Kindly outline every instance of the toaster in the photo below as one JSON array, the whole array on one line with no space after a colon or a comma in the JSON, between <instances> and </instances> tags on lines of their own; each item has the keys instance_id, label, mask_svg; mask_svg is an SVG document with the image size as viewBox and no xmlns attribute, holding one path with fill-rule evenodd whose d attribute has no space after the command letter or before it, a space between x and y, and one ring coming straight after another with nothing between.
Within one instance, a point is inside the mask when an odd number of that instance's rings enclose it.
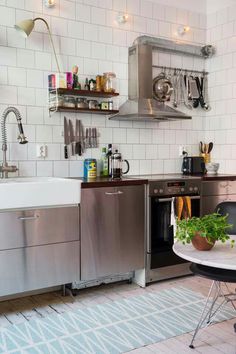
<instances>
[{"instance_id":1,"label":"toaster","mask_svg":"<svg viewBox=\"0 0 236 354\"><path fill-rule=\"evenodd\" d=\"M182 173L185 175L193 175L204 174L205 172L205 164L204 159L203 157L195 156L184 156L183 158L182 169Z\"/></svg>"}]
</instances>

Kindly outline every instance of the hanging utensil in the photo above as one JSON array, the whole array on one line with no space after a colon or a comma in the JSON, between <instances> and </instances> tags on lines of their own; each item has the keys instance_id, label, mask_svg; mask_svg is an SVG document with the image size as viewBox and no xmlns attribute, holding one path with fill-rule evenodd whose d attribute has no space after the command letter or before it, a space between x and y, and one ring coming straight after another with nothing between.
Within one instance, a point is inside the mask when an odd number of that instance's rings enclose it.
<instances>
[{"instance_id":1,"label":"hanging utensil","mask_svg":"<svg viewBox=\"0 0 236 354\"><path fill-rule=\"evenodd\" d=\"M203 108L207 111L210 111L211 110L211 106L209 105L208 88L208 77L206 73L203 73L203 96L205 103L205 108Z\"/></svg>"},{"instance_id":2,"label":"hanging utensil","mask_svg":"<svg viewBox=\"0 0 236 354\"><path fill-rule=\"evenodd\" d=\"M191 104L188 101L188 88L187 79L185 84L185 79L183 73L181 76L181 86L183 98L184 104L186 108L191 109L193 108Z\"/></svg>"},{"instance_id":3,"label":"hanging utensil","mask_svg":"<svg viewBox=\"0 0 236 354\"><path fill-rule=\"evenodd\" d=\"M179 77L177 72L175 69L173 76L172 76L173 92L173 105L176 109L178 106L178 102L177 98L178 92L178 81Z\"/></svg>"},{"instance_id":4,"label":"hanging utensil","mask_svg":"<svg viewBox=\"0 0 236 354\"><path fill-rule=\"evenodd\" d=\"M192 103L193 108L197 108L199 105L199 92L197 84L196 79L195 77L191 77L190 82L190 88Z\"/></svg>"},{"instance_id":5,"label":"hanging utensil","mask_svg":"<svg viewBox=\"0 0 236 354\"><path fill-rule=\"evenodd\" d=\"M198 99L201 106L204 110L208 111L210 110L210 106L205 102L203 95L203 77L199 78L200 77L196 77L196 82L199 94L199 98Z\"/></svg>"},{"instance_id":6,"label":"hanging utensil","mask_svg":"<svg viewBox=\"0 0 236 354\"><path fill-rule=\"evenodd\" d=\"M173 86L169 78L166 77L165 73L161 72L157 77L153 79L153 97L157 100L161 102L164 102L170 100L170 97L173 92Z\"/></svg>"}]
</instances>

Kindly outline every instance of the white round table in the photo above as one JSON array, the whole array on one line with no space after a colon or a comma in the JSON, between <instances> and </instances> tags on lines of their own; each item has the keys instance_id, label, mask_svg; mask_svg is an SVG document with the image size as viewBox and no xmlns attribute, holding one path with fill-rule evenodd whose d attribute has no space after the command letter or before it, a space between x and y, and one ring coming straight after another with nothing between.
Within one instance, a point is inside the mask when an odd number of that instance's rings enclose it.
<instances>
[{"instance_id":1,"label":"white round table","mask_svg":"<svg viewBox=\"0 0 236 354\"><path fill-rule=\"evenodd\" d=\"M232 249L228 240L224 245L220 242L216 242L213 248L209 251L201 251L197 250L190 244L183 245L182 243L176 242L173 247L173 251L180 257L194 263L212 267L231 270L236 270L236 236L231 236L231 238L235 239L235 245Z\"/></svg>"},{"instance_id":2,"label":"white round table","mask_svg":"<svg viewBox=\"0 0 236 354\"><path fill-rule=\"evenodd\" d=\"M235 292L230 293L228 287L226 287L226 294L224 293L223 286L220 284L228 281L218 277L223 274L223 278L225 273L229 272L233 273L233 279L235 280L236 274L236 243L232 249L228 240L224 245L218 241L210 251L201 251L197 250L190 244L183 245L181 242L176 242L173 247L173 251L180 257L193 263L191 270L196 274L202 276L209 277L209 279L213 279L204 308L200 317L199 321L190 344L190 348L194 348L193 343L198 332L205 324L207 320L207 325L210 324L215 315L225 304L230 303L235 307L234 303L235 299ZM223 299L219 306L218 299ZM230 237L236 240L236 236L232 236ZM236 322L234 326L236 333ZM204 269L206 269L205 276L204 273ZM203 272L200 272L202 268ZM212 272L214 276L212 277ZM221 280L216 280L218 278ZM234 275L235 270L235 277Z\"/></svg>"}]
</instances>

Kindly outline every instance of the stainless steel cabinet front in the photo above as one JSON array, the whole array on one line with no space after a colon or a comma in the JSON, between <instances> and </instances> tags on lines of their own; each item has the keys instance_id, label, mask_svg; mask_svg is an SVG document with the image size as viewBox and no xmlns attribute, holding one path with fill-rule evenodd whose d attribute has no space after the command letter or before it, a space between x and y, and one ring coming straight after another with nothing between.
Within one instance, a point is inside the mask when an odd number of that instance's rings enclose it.
<instances>
[{"instance_id":1,"label":"stainless steel cabinet front","mask_svg":"<svg viewBox=\"0 0 236 354\"><path fill-rule=\"evenodd\" d=\"M0 251L0 296L2 296L54 286L69 283L80 279L80 242L78 241L72 242L40 246Z\"/></svg>"},{"instance_id":2,"label":"stainless steel cabinet front","mask_svg":"<svg viewBox=\"0 0 236 354\"><path fill-rule=\"evenodd\" d=\"M144 267L144 221L145 217L144 196L144 186L124 186L126 187L98 188L83 189L81 203L81 280L87 280L96 279L100 277L127 272Z\"/></svg>"},{"instance_id":3,"label":"stainless steel cabinet front","mask_svg":"<svg viewBox=\"0 0 236 354\"><path fill-rule=\"evenodd\" d=\"M23 210L4 212L0 212L0 250L32 246L79 240L79 207L63 207L59 208L38 209L30 210Z\"/></svg>"},{"instance_id":4,"label":"stainless steel cabinet front","mask_svg":"<svg viewBox=\"0 0 236 354\"><path fill-rule=\"evenodd\" d=\"M217 196L212 196L202 197L201 200L201 215L206 215L215 212L217 205L223 202L230 201L236 201L236 195L215 195Z\"/></svg>"}]
</instances>

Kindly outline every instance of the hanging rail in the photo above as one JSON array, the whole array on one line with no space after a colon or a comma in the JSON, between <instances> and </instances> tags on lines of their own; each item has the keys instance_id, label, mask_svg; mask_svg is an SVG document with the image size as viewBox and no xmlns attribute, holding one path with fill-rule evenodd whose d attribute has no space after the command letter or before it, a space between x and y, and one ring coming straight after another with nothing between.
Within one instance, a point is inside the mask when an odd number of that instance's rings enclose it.
<instances>
[{"instance_id":1,"label":"hanging rail","mask_svg":"<svg viewBox=\"0 0 236 354\"><path fill-rule=\"evenodd\" d=\"M162 71L168 70L182 72L197 74L208 75L209 73L204 70L203 71L195 70L180 68L166 66L160 65L152 65L153 68L158 68L164 70Z\"/></svg>"}]
</instances>

